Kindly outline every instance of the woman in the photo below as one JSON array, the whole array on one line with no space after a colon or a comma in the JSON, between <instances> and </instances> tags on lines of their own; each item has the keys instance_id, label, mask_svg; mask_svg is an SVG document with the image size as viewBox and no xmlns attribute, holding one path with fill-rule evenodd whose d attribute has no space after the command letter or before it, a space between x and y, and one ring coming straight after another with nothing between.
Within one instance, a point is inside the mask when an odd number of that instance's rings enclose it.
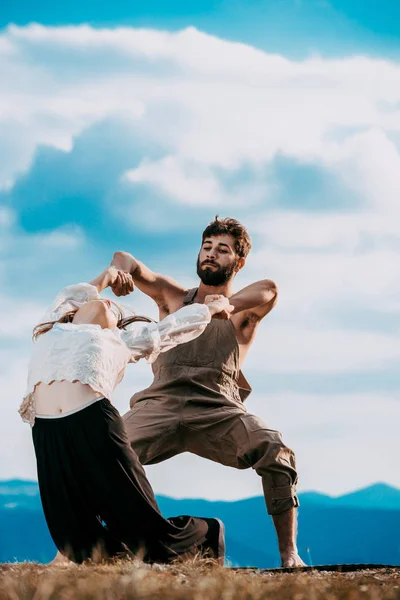
<instances>
[{"instance_id":1,"label":"woman","mask_svg":"<svg viewBox=\"0 0 400 600\"><path fill-rule=\"evenodd\" d=\"M169 562L176 557L203 550L223 564L224 556L223 525L216 519L178 517L167 520L162 517L144 470L128 442L120 415L110 401L113 390L121 380L127 363L144 357L152 363L160 353L200 336L214 314L228 313L233 309L226 298L219 296L208 296L205 305L195 304L178 311L157 324L137 317L125 319L114 314L111 301L100 298L99 293L108 286L123 284L128 292L134 288L129 274L110 267L92 282L67 287L57 297L47 317L47 322L35 327L34 334L35 343L29 369L27 391L20 409L21 417L31 424L37 463L39 487L45 516L52 537L59 551L69 559L79 563L90 558L96 560L128 553L140 554L145 561Z\"/></svg>"}]
</instances>

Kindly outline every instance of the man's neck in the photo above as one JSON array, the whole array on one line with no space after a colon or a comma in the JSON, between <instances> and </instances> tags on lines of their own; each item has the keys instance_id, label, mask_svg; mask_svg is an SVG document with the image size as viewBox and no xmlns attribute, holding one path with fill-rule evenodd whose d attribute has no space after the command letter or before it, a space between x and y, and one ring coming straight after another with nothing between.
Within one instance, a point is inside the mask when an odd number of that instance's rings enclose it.
<instances>
[{"instance_id":1,"label":"man's neck","mask_svg":"<svg viewBox=\"0 0 400 600\"><path fill-rule=\"evenodd\" d=\"M206 285L201 281L194 299L195 303L204 303L204 300L207 295L213 295L217 294L219 295L223 295L229 298L233 295L232 287L232 283L233 282L229 281L224 284L219 286L214 286Z\"/></svg>"}]
</instances>

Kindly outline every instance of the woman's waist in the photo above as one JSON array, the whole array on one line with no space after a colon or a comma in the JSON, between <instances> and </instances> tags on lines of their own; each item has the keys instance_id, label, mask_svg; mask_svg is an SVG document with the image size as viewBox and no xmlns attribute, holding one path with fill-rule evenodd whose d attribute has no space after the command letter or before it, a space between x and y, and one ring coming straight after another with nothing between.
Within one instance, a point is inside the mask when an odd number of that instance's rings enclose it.
<instances>
[{"instance_id":1,"label":"woman's waist","mask_svg":"<svg viewBox=\"0 0 400 600\"><path fill-rule=\"evenodd\" d=\"M35 411L37 416L45 415L50 416L57 416L75 410L83 408L91 402L100 398L104 397L104 393L97 391L90 386L79 381L70 382L70 381L61 380L47 384L42 382L36 385L34 393Z\"/></svg>"}]
</instances>

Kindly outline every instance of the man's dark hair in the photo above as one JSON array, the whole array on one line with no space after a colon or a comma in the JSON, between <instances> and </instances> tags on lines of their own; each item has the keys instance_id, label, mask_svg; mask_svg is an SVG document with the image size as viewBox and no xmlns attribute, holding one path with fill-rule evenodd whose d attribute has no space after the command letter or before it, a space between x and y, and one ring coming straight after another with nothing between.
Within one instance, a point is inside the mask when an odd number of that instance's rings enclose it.
<instances>
[{"instance_id":1,"label":"man's dark hair","mask_svg":"<svg viewBox=\"0 0 400 600\"><path fill-rule=\"evenodd\" d=\"M207 226L202 235L202 242L209 237L221 235L231 235L235 240L235 250L238 256L241 257L246 258L251 248L251 239L245 227L238 221L236 219L230 218L219 219L219 215L216 215L215 219Z\"/></svg>"}]
</instances>

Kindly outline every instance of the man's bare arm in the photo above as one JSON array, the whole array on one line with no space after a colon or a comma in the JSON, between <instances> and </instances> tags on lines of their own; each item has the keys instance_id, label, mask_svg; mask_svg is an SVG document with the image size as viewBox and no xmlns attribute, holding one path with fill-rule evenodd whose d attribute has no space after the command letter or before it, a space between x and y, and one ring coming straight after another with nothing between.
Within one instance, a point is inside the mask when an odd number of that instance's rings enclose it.
<instances>
[{"instance_id":1,"label":"man's bare arm","mask_svg":"<svg viewBox=\"0 0 400 600\"><path fill-rule=\"evenodd\" d=\"M277 302L278 290L276 285L273 281L267 280L263 280L250 285L243 289L233 296L229 298L230 302L234 309L231 319L235 327L236 334L240 349L241 362L242 362L254 339L258 325L263 317L264 317L270 312Z\"/></svg>"},{"instance_id":2,"label":"man's bare arm","mask_svg":"<svg viewBox=\"0 0 400 600\"><path fill-rule=\"evenodd\" d=\"M261 319L269 313L276 304L278 295L278 289L275 283L270 280L261 280L263 281L256 282L242 289L242 290L230 297L230 302L234 307L233 315L241 312L250 312L256 318Z\"/></svg>"},{"instance_id":3,"label":"man's bare arm","mask_svg":"<svg viewBox=\"0 0 400 600\"><path fill-rule=\"evenodd\" d=\"M185 289L170 277L151 271L148 267L127 252L120 251L114 253L113 259L111 265L116 267L120 270L130 273L136 286L144 293L152 298L160 305L164 304L181 296L185 293ZM120 295L120 290L112 288L115 294Z\"/></svg>"}]
</instances>

